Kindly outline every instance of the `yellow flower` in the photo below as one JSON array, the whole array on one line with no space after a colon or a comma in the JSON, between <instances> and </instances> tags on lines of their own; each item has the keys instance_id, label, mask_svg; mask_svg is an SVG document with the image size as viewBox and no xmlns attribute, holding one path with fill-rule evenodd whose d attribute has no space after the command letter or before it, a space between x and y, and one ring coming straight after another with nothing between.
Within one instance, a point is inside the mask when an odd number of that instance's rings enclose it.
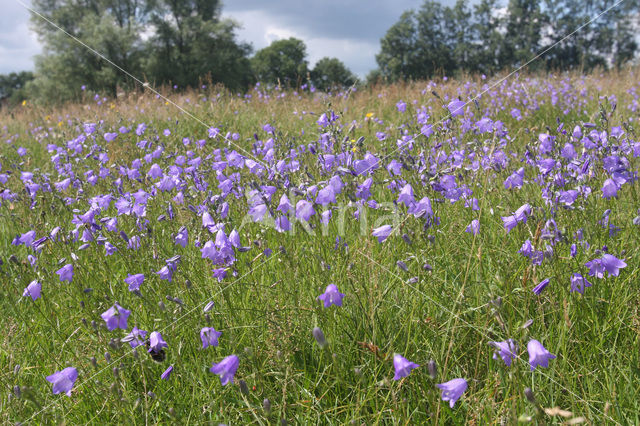
<instances>
[{"instance_id":1,"label":"yellow flower","mask_svg":"<svg viewBox=\"0 0 640 426\"><path fill-rule=\"evenodd\" d=\"M373 117L374 113L372 112L370 112L366 114L366 117L369 118Z\"/></svg>"},{"instance_id":2,"label":"yellow flower","mask_svg":"<svg viewBox=\"0 0 640 426\"><path fill-rule=\"evenodd\" d=\"M110 105L110 109L114 109L115 107L115 106L112 102Z\"/></svg>"},{"instance_id":3,"label":"yellow flower","mask_svg":"<svg viewBox=\"0 0 640 426\"><path fill-rule=\"evenodd\" d=\"M25 106L26 104L26 100L23 100L22 102L22 106Z\"/></svg>"},{"instance_id":4,"label":"yellow flower","mask_svg":"<svg viewBox=\"0 0 640 426\"><path fill-rule=\"evenodd\" d=\"M62 127L63 123L62 121L59 121L57 125L59 126L57 127Z\"/></svg>"},{"instance_id":5,"label":"yellow flower","mask_svg":"<svg viewBox=\"0 0 640 426\"><path fill-rule=\"evenodd\" d=\"M167 101L166 100L165 105L169 105L169 102Z\"/></svg>"}]
</instances>

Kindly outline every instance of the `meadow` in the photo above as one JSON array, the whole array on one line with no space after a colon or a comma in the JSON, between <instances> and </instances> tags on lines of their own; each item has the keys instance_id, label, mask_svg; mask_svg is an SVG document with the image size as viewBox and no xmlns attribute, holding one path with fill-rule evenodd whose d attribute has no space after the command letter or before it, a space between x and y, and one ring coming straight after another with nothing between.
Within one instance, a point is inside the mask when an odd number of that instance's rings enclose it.
<instances>
[{"instance_id":1,"label":"meadow","mask_svg":"<svg viewBox=\"0 0 640 426\"><path fill-rule=\"evenodd\" d=\"M4 424L273 424L486 424L541 423L640 424L639 279L640 202L638 195L640 84L636 69L609 73L520 75L437 80L321 93L305 86L296 91L258 85L245 96L216 87L124 93L110 100L85 89L81 102L52 108L28 103L0 113L0 385L0 421Z\"/></svg>"}]
</instances>

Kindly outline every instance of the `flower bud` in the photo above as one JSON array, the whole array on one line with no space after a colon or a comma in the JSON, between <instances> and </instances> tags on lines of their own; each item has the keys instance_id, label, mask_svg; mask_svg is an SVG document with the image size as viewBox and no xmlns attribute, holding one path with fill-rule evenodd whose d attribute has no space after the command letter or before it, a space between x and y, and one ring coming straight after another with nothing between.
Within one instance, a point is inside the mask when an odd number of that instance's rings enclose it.
<instances>
[{"instance_id":1,"label":"flower bud","mask_svg":"<svg viewBox=\"0 0 640 426\"><path fill-rule=\"evenodd\" d=\"M430 376L432 380L435 380L437 377L437 365L435 361L431 359L431 360L428 361L427 366L428 371Z\"/></svg>"},{"instance_id":2,"label":"flower bud","mask_svg":"<svg viewBox=\"0 0 640 426\"><path fill-rule=\"evenodd\" d=\"M313 336L320 347L323 348L327 345L327 342L323 332L319 327L315 327L312 332Z\"/></svg>"},{"instance_id":3,"label":"flower bud","mask_svg":"<svg viewBox=\"0 0 640 426\"><path fill-rule=\"evenodd\" d=\"M535 405L537 404L534 394L531 388L528 387L524 389L524 394L527 400L531 403Z\"/></svg>"},{"instance_id":4,"label":"flower bud","mask_svg":"<svg viewBox=\"0 0 640 426\"><path fill-rule=\"evenodd\" d=\"M266 397L263 401L263 408L265 416L269 416L271 412L271 408L272 409L270 400L267 398Z\"/></svg>"}]
</instances>

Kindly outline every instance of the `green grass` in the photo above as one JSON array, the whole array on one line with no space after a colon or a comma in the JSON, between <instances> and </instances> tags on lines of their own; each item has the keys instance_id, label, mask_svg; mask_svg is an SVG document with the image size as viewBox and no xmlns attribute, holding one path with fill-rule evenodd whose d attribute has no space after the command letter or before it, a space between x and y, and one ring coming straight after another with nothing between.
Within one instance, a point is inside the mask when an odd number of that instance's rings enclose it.
<instances>
[{"instance_id":1,"label":"green grass","mask_svg":"<svg viewBox=\"0 0 640 426\"><path fill-rule=\"evenodd\" d=\"M81 132L76 127L84 122L106 120L100 133L145 121L151 134L170 128L173 136L164 139L167 153L185 153L182 137L205 138L208 129L150 94L99 106L91 101L49 112L31 106L0 118L6 127L2 139L20 135L0 148L1 172L13 172L6 186L21 197L0 207L0 328L0 422L5 423L134 424L159 423L270 424L284 419L293 424L422 424L509 424L529 415L538 423L559 423L566 419L546 414L524 398L524 388L532 387L540 408L560 407L593 424L637 424L639 392L638 227L632 223L639 207L637 182L624 185L616 200L601 199L603 175L601 163L588 183L593 195L576 203L576 210L559 210L555 219L568 241L556 243L554 258L537 267L517 252L527 237L541 248L540 232L551 213L534 181L538 169L526 168L527 183L519 190L505 190L502 181L516 169L527 146L535 147L540 132L555 133L558 117L568 131L583 121L596 121L601 128L637 122L638 114L628 109L633 78L607 76L535 77L507 81L499 109L486 94L478 105L506 125L511 139L502 150L515 154L506 170L488 169L473 173L462 168L454 171L480 201L478 212L464 207L464 202L433 202L442 196L421 183L419 172L403 170L403 178L412 183L418 199L428 195L442 223L425 231L421 222L399 207L397 231L381 245L371 234L373 227L388 224L395 195L386 189L388 174L382 170L374 174L373 198L383 205L379 210L367 209L367 222L352 220L353 208L347 209L343 230L335 219L325 229L316 215L312 218L313 236L297 224L293 235L245 221L246 199L230 196L226 230L239 229L242 243L253 248L241 254L223 282L212 277L212 267L192 242L216 238L201 227L201 218L185 207L203 203L207 194L186 190L184 206L173 203L174 191L151 198L147 211L150 232L139 232L133 216L120 216L118 226L129 235L143 234L141 249L132 252L116 233L102 232L119 251L108 258L96 243L79 252L79 242L66 244L74 208L87 211L86 200L66 207L62 196L77 196L77 191L38 193L34 209L19 180L19 170L38 170L59 181L45 145L64 145ZM305 94L244 101L224 93L216 103L193 100L212 93L169 96L205 122L242 135L239 143L250 150L254 132L266 141L262 126L268 122L277 129L278 159L291 148L318 140L317 115L330 109L341 113L344 127L331 130L338 143L365 137L362 147L353 145L359 159L369 150L380 156L394 153L402 124L417 133L415 119L394 109L397 101L433 107L431 124L444 117L440 102L421 84L381 87L344 98ZM587 273L584 264L604 245L628 263L617 278L594 279L584 295L569 292L569 277L575 272ZM461 137L461 145L479 153L499 149L500 139L459 133L457 118L451 130L442 130L428 140L417 137L414 152L430 153L438 141L450 149L450 137ZM147 331L159 330L169 345L165 362L155 363L142 347L134 351L122 339L134 325ZM45 244L34 270L26 259L33 250L10 245L14 236L34 228L41 237L59 225L64 240ZM109 164L127 165L145 153L134 145L140 139L132 132L107 145L100 135L98 143L109 151ZM71 397L52 394L46 376L69 365L80 371ZM132 311L128 330L107 331L99 315L115 302ZM470 385L453 410L442 400L435 384L462 376ZM526 342L533 337L558 357L545 369L529 370ZM225 386L207 369L231 353L241 357L234 385ZM510 116L510 109L523 103L505 93L523 86L541 106L518 122ZM514 338L521 347L511 368L494 359L489 341ZM536 208L533 217L507 234L500 219L527 202ZM332 282L346 295L343 307L323 308L316 298ZM295 185L326 179L308 157L303 157L301 172L291 174ZM406 379L392 381L394 352L420 364ZM207 325L223 332L219 347L202 349L198 331ZM183 256L172 282L162 281L155 273L173 255ZM55 271L77 254L73 283L60 283ZM571 258L568 250L579 227L592 247ZM141 298L127 291L126 274L145 273ZM34 302L20 295L33 279L41 280L43 297ZM112 185L101 180L95 187L85 183L83 199L114 190ZM596 222L606 209L611 209L610 222L622 229L613 237ZM435 87L439 95L466 94L462 81ZM185 248L173 244L173 236L182 225L189 228L189 245ZM549 90L560 90L568 81L576 87L551 106ZM344 206L360 178L345 178L346 190L337 198ZM321 350L310 333L315 326L321 327L330 344ZM99 164L91 159L73 165L78 176ZM548 276L552 284L538 297L530 290ZM176 219L157 222L170 202L174 204ZM473 218L481 221L480 233L475 237L464 230ZM148 185L123 178L124 190L133 192ZM426 365L431 358L438 364L438 378L431 379ZM598 96L618 97L618 107L614 112ZM206 176L212 194L218 193L215 172ZM169 364L175 367L169 381L159 379ZM611 113L608 123L598 119L601 106ZM333 249L338 233L349 248ZM380 125L364 119L368 112L385 121ZM638 160L629 154L629 170L638 171ZM14 148L27 147L28 156L19 159ZM215 143L208 139L202 158L211 153ZM215 308L205 316L203 306L213 299ZM390 136L380 143L374 135L385 130ZM258 180L244 170L243 184ZM238 381L245 380L250 392L241 393ZM37 126L53 127L45 138ZM271 414L263 410L264 399L271 401ZM116 215L113 205L99 217ZM638 139L629 126L625 138ZM167 300L166 296L181 298L183 305ZM407 272L397 267L398 260L407 263ZM174 161L159 159L163 169ZM274 251L270 257L261 254L267 247ZM273 198L276 204L283 191L281 187ZM399 237L408 234L411 245ZM578 95L584 86L589 96ZM475 91L485 82L474 82Z\"/></svg>"}]
</instances>

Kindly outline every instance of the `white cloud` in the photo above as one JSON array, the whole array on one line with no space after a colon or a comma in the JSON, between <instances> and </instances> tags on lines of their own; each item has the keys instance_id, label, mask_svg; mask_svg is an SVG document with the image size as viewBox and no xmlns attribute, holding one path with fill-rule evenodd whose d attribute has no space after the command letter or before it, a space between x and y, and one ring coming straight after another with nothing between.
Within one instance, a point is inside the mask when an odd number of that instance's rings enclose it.
<instances>
[{"instance_id":1,"label":"white cloud","mask_svg":"<svg viewBox=\"0 0 640 426\"><path fill-rule=\"evenodd\" d=\"M33 70L34 65L33 57L41 52L42 48L35 34L29 30L28 23L26 20L13 28L10 32L0 33L0 74L29 70Z\"/></svg>"}]
</instances>

